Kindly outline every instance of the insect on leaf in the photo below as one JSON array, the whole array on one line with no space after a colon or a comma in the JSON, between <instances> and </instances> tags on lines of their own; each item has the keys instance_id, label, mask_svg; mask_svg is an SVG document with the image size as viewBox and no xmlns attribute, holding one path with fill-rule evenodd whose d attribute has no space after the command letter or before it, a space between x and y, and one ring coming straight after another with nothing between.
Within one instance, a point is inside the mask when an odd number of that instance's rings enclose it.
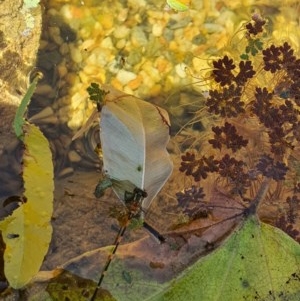
<instances>
[{"instance_id":1,"label":"insect on leaf","mask_svg":"<svg viewBox=\"0 0 300 301\"><path fill-rule=\"evenodd\" d=\"M25 131L24 138L25 149L23 157L23 175L25 192L24 193L24 198L26 202L22 204L9 216L0 223L0 228L6 246L4 256L5 275L11 287L18 289L26 285L39 270L48 249L52 234L51 219L53 208L53 193L54 189L52 157L48 142L37 126L30 124L24 124Z\"/></svg>"},{"instance_id":2,"label":"insect on leaf","mask_svg":"<svg viewBox=\"0 0 300 301\"><path fill-rule=\"evenodd\" d=\"M170 125L169 120L168 113L163 109L133 96L118 92L110 89L110 93L107 95L106 102L101 111L100 129L100 134L103 156L103 169L107 173L108 177L114 180L131 182L133 186L146 191L147 196L143 201L142 208L147 209L153 199L163 186L172 172L173 166L166 148L169 138L169 129ZM126 188L122 189L118 188L113 185L114 191L123 202Z\"/></svg>"}]
</instances>

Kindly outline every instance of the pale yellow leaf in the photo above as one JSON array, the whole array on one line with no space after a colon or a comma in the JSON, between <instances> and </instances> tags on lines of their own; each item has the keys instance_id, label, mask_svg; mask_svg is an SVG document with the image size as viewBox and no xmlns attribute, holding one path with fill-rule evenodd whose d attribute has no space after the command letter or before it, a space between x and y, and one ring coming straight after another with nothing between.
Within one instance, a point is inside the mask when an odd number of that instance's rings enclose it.
<instances>
[{"instance_id":1,"label":"pale yellow leaf","mask_svg":"<svg viewBox=\"0 0 300 301\"><path fill-rule=\"evenodd\" d=\"M37 126L27 124L23 126L25 130L24 139L25 149L23 157L23 175L25 191L24 195L26 202L22 204L14 211L12 215L0 223L0 228L6 247L4 255L5 267L5 275L8 280L11 287L18 289L26 285L39 270L49 246L52 234L51 219L53 208L53 190L54 190L52 157L48 142Z\"/></svg>"}]
</instances>

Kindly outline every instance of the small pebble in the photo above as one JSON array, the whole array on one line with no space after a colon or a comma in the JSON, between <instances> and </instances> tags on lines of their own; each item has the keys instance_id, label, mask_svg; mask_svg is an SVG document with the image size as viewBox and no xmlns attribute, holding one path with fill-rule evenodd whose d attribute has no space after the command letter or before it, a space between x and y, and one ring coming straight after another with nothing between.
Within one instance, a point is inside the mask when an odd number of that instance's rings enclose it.
<instances>
[{"instance_id":1,"label":"small pebble","mask_svg":"<svg viewBox=\"0 0 300 301\"><path fill-rule=\"evenodd\" d=\"M141 26L137 26L133 28L132 27L131 34L131 40L133 47L138 47L144 45L146 45L148 42L148 40L144 31Z\"/></svg>"},{"instance_id":2,"label":"small pebble","mask_svg":"<svg viewBox=\"0 0 300 301\"><path fill-rule=\"evenodd\" d=\"M85 72L81 71L80 71L78 75L79 76L82 83L87 85L87 86L89 85L91 80L90 76L88 76Z\"/></svg>"},{"instance_id":3,"label":"small pebble","mask_svg":"<svg viewBox=\"0 0 300 301\"><path fill-rule=\"evenodd\" d=\"M50 98L53 98L54 97L56 92L54 91L53 87L52 87L48 84L39 84L41 85L37 85L37 87L35 91L35 94L40 95L44 95Z\"/></svg>"},{"instance_id":4,"label":"small pebble","mask_svg":"<svg viewBox=\"0 0 300 301\"><path fill-rule=\"evenodd\" d=\"M152 63L149 61L144 64L143 65L143 69L148 75L152 80L152 81L156 83L156 82L160 82L161 78L161 74L154 66L153 68L153 63Z\"/></svg>"},{"instance_id":5,"label":"small pebble","mask_svg":"<svg viewBox=\"0 0 300 301\"><path fill-rule=\"evenodd\" d=\"M69 115L68 117L69 110L70 110L68 106L63 106L65 107L61 107L58 112L59 119L61 123L64 123L68 121L69 119Z\"/></svg>"},{"instance_id":6,"label":"small pebble","mask_svg":"<svg viewBox=\"0 0 300 301\"><path fill-rule=\"evenodd\" d=\"M84 99L84 97L80 91L78 92L77 92L72 96L71 101L71 108L74 110L76 110L83 101Z\"/></svg>"},{"instance_id":7,"label":"small pebble","mask_svg":"<svg viewBox=\"0 0 300 301\"><path fill-rule=\"evenodd\" d=\"M100 169L101 167L99 163L100 162L92 162L88 160L82 160L77 164L82 168L87 169L91 169L95 170L96 169Z\"/></svg>"},{"instance_id":8,"label":"small pebble","mask_svg":"<svg viewBox=\"0 0 300 301\"><path fill-rule=\"evenodd\" d=\"M123 39L119 40L116 44L116 48L119 49L123 49L126 45L126 39Z\"/></svg>"},{"instance_id":9,"label":"small pebble","mask_svg":"<svg viewBox=\"0 0 300 301\"><path fill-rule=\"evenodd\" d=\"M65 168L59 172L58 177L60 178L67 177L71 176L74 172L74 169L72 167L69 167Z\"/></svg>"},{"instance_id":10,"label":"small pebble","mask_svg":"<svg viewBox=\"0 0 300 301\"><path fill-rule=\"evenodd\" d=\"M128 1L128 6L130 7L134 7L138 8L145 7L147 2L144 0L128 0L127 3Z\"/></svg>"},{"instance_id":11,"label":"small pebble","mask_svg":"<svg viewBox=\"0 0 300 301\"><path fill-rule=\"evenodd\" d=\"M143 81L143 78L141 74L138 74L135 79L133 79L127 83L127 85L131 90L135 90L140 86Z\"/></svg>"},{"instance_id":12,"label":"small pebble","mask_svg":"<svg viewBox=\"0 0 300 301\"><path fill-rule=\"evenodd\" d=\"M82 158L81 157L75 150L71 150L68 154L68 157L71 162L77 162L81 161Z\"/></svg>"},{"instance_id":13,"label":"small pebble","mask_svg":"<svg viewBox=\"0 0 300 301\"><path fill-rule=\"evenodd\" d=\"M163 35L163 36L166 40L170 42L171 41L174 39L174 31L168 28L164 28Z\"/></svg>"},{"instance_id":14,"label":"small pebble","mask_svg":"<svg viewBox=\"0 0 300 301\"><path fill-rule=\"evenodd\" d=\"M191 17L187 17L183 18L179 17L177 17L181 15L179 13L178 16L176 17L175 15L169 20L168 27L173 30L181 28L185 28L191 21L192 23L192 19Z\"/></svg>"},{"instance_id":15,"label":"small pebble","mask_svg":"<svg viewBox=\"0 0 300 301\"><path fill-rule=\"evenodd\" d=\"M58 119L56 115L54 115L54 112L52 108L48 106L38 113L29 118L30 122L35 122L41 124L48 124L46 123L52 124L56 124L58 121Z\"/></svg>"},{"instance_id":16,"label":"small pebble","mask_svg":"<svg viewBox=\"0 0 300 301\"><path fill-rule=\"evenodd\" d=\"M79 129L82 125L83 124L84 116L86 112L84 112L81 110L77 110L72 112L73 111L67 112L69 113L68 120L67 124L70 129L75 130Z\"/></svg>"},{"instance_id":17,"label":"small pebble","mask_svg":"<svg viewBox=\"0 0 300 301\"><path fill-rule=\"evenodd\" d=\"M114 23L113 24L114 20L114 15L112 14L103 13L105 14L100 14L99 19L98 18L99 23L103 26L103 29L108 30L106 29L111 29L113 27Z\"/></svg>"},{"instance_id":18,"label":"small pebble","mask_svg":"<svg viewBox=\"0 0 300 301\"><path fill-rule=\"evenodd\" d=\"M60 31L59 27L49 27L48 30L50 36L54 42L58 45L60 45L64 43L64 41L60 35Z\"/></svg>"},{"instance_id":19,"label":"small pebble","mask_svg":"<svg viewBox=\"0 0 300 301\"><path fill-rule=\"evenodd\" d=\"M152 28L152 34L157 37L161 36L163 32L164 27L163 26L161 23L155 23Z\"/></svg>"},{"instance_id":20,"label":"small pebble","mask_svg":"<svg viewBox=\"0 0 300 301\"><path fill-rule=\"evenodd\" d=\"M75 46L72 44L68 45L70 46L70 54L72 59L74 63L78 64L81 63L82 59L82 55L80 50Z\"/></svg>"},{"instance_id":21,"label":"small pebble","mask_svg":"<svg viewBox=\"0 0 300 301\"><path fill-rule=\"evenodd\" d=\"M112 78L110 82L111 85L115 88L121 91L123 90L123 86L117 78Z\"/></svg>"},{"instance_id":22,"label":"small pebble","mask_svg":"<svg viewBox=\"0 0 300 301\"><path fill-rule=\"evenodd\" d=\"M137 77L137 75L135 73L127 71L123 69L122 69L117 73L116 78L122 85L126 85L129 82Z\"/></svg>"},{"instance_id":23,"label":"small pebble","mask_svg":"<svg viewBox=\"0 0 300 301\"><path fill-rule=\"evenodd\" d=\"M59 50L61 54L61 55L66 56L69 52L70 51L69 46L67 43L62 43L59 49Z\"/></svg>"},{"instance_id":24,"label":"small pebble","mask_svg":"<svg viewBox=\"0 0 300 301\"><path fill-rule=\"evenodd\" d=\"M221 25L213 23L205 23L204 25L203 23L203 28L205 28L209 34L215 33L219 33L225 30L225 28Z\"/></svg>"},{"instance_id":25,"label":"small pebble","mask_svg":"<svg viewBox=\"0 0 300 301\"><path fill-rule=\"evenodd\" d=\"M192 43L196 45L198 45L205 44L207 41L207 39L205 35L203 34L199 34L195 36L194 36L192 40Z\"/></svg>"},{"instance_id":26,"label":"small pebble","mask_svg":"<svg viewBox=\"0 0 300 301\"><path fill-rule=\"evenodd\" d=\"M128 14L129 10L128 8L124 8L120 10L117 17L117 21L122 22L123 22L128 18Z\"/></svg>"},{"instance_id":27,"label":"small pebble","mask_svg":"<svg viewBox=\"0 0 300 301\"><path fill-rule=\"evenodd\" d=\"M156 84L152 86L149 91L149 94L153 96L159 95L162 89L161 85L157 84Z\"/></svg>"},{"instance_id":28,"label":"small pebble","mask_svg":"<svg viewBox=\"0 0 300 301\"><path fill-rule=\"evenodd\" d=\"M80 45L80 49L82 50L89 51L91 47L92 48L93 48L96 42L95 39L91 38L91 39L84 40L82 44Z\"/></svg>"},{"instance_id":29,"label":"small pebble","mask_svg":"<svg viewBox=\"0 0 300 301\"><path fill-rule=\"evenodd\" d=\"M183 63L179 63L181 64L177 64L175 67L176 73L180 78L183 78L187 77L186 71L187 65Z\"/></svg>"},{"instance_id":30,"label":"small pebble","mask_svg":"<svg viewBox=\"0 0 300 301\"><path fill-rule=\"evenodd\" d=\"M172 67L172 64L167 60L163 57L158 57L155 62L154 65L157 68L158 72L163 73L171 71Z\"/></svg>"},{"instance_id":31,"label":"small pebble","mask_svg":"<svg viewBox=\"0 0 300 301\"><path fill-rule=\"evenodd\" d=\"M97 66L93 65L89 65L91 64L87 65L86 65L83 70L84 73L88 76L92 75L97 73L99 69Z\"/></svg>"},{"instance_id":32,"label":"small pebble","mask_svg":"<svg viewBox=\"0 0 300 301\"><path fill-rule=\"evenodd\" d=\"M153 10L149 10L147 13L150 18L153 19L161 20L164 19L164 12L162 11Z\"/></svg>"},{"instance_id":33,"label":"small pebble","mask_svg":"<svg viewBox=\"0 0 300 301\"><path fill-rule=\"evenodd\" d=\"M130 95L134 95L134 93L132 89L127 85L125 87L124 85L123 92Z\"/></svg>"},{"instance_id":34,"label":"small pebble","mask_svg":"<svg viewBox=\"0 0 300 301\"><path fill-rule=\"evenodd\" d=\"M123 25L116 27L113 32L113 36L118 39L122 39L127 37L130 32L130 29L124 25Z\"/></svg>"},{"instance_id":35,"label":"small pebble","mask_svg":"<svg viewBox=\"0 0 300 301\"><path fill-rule=\"evenodd\" d=\"M143 53L142 55L141 49L137 48L138 49L134 49L131 51L130 52L126 59L126 61L129 65L134 66L141 62L141 61L143 57Z\"/></svg>"},{"instance_id":36,"label":"small pebble","mask_svg":"<svg viewBox=\"0 0 300 301\"><path fill-rule=\"evenodd\" d=\"M151 73L150 75L143 69L140 73L143 78L143 89L144 91L145 87L148 87L148 89L154 85L155 83L152 77L151 78Z\"/></svg>"},{"instance_id":37,"label":"small pebble","mask_svg":"<svg viewBox=\"0 0 300 301\"><path fill-rule=\"evenodd\" d=\"M113 44L112 39L109 37L105 37L107 38L104 38L100 44L101 47L105 49L109 49L114 50L115 48Z\"/></svg>"}]
</instances>

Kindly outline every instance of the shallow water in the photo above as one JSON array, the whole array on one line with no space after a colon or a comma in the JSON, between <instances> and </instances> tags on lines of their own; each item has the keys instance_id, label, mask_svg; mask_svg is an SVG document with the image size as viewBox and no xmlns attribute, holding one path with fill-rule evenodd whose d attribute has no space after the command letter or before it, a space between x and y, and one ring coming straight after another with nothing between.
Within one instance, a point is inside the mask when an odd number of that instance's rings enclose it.
<instances>
[{"instance_id":1,"label":"shallow water","mask_svg":"<svg viewBox=\"0 0 300 301\"><path fill-rule=\"evenodd\" d=\"M147 213L146 218L158 231L172 236L180 217L175 193L191 185L191 180L178 172L181 154L192 145L210 121L205 119L194 121L192 127L178 133L194 116L194 112L203 106L205 93L208 89L205 70L210 68L209 59L223 55L222 48L236 50L230 39L243 23L249 20L252 12L257 9L268 16L270 25L280 41L288 34L299 50L299 38L293 30L299 26L296 11L300 9L294 3L282 7L280 2L254 4L250 1L226 1L222 2L208 1L191 1L190 9L184 12L177 12L166 9L166 1L103 1L99 7L98 1L49 1L45 6L44 23L37 63L37 67L44 75L32 100L29 110L29 119L39 126L51 143L56 177L54 212L52 222L54 230L51 245L41 270L53 270L60 265L80 277L97 280L104 264L106 255L92 250L112 244L117 233L118 223L110 214L111 209L121 204L110 190L99 200L94 197L93 192L100 177L102 164L94 150L99 143L99 130L97 121L86 134L74 141L72 137L86 121L94 108L85 89L93 82L110 84L118 89L158 105L168 110L171 120L171 141L168 147L174 166L174 173ZM226 224L223 231L219 229L203 234L200 229L200 239L195 242L194 251L183 255L182 264L174 264L172 272L167 269L164 273L154 265L164 261L163 256L169 256L164 246L160 251L164 255L148 253L148 248L156 249L156 242L142 229L127 231L123 240L125 246L119 253L126 258L136 257L134 261L124 264L128 269L145 265L142 270L148 272L146 263L141 263L143 256L153 263L155 268L150 269L155 275L150 276L159 281L169 279L171 273L177 273L202 253L206 253L208 237L217 241L225 236L238 220ZM0 159L3 183L0 188L0 196L3 200L12 195L19 195L22 185L19 177L21 153L13 144ZM29 287L29 294L41 296L45 285ZM125 269L124 278L126 295L130 295L130 279ZM186 237L174 237L174 244L184 245ZM279 32L280 26L288 16L290 21L283 31ZM17 300L14 293L4 300ZM240 209L234 209L228 215L234 215ZM11 202L13 208L4 208L8 211L13 209L15 202ZM131 251L129 242L136 248ZM226 213L220 212L220 216L226 217ZM270 213L264 218L269 219Z\"/></svg>"}]
</instances>

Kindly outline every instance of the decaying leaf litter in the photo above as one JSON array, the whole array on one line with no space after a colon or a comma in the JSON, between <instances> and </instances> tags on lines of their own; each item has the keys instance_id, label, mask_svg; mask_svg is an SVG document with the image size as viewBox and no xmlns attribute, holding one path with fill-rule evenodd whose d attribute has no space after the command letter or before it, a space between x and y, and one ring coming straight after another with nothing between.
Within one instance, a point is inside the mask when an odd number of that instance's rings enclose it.
<instances>
[{"instance_id":1,"label":"decaying leaf litter","mask_svg":"<svg viewBox=\"0 0 300 301\"><path fill-rule=\"evenodd\" d=\"M72 202L72 198L74 195L72 192L72 190L68 190L67 188L64 188L64 192L65 196L66 196L71 199L70 201L69 199L69 203L71 200L72 204L71 205L73 210L74 206L73 208L74 205L73 202ZM156 262L155 262L151 264L155 267L157 265L161 267L165 265L164 263ZM86 198L86 191L82 190L81 190L83 194L83 198ZM95 238L96 242L98 240L98 236L99 236L98 234ZM86 190L89 191L90 191L90 187ZM63 216L64 220L65 223L65 216ZM82 242L80 242L79 245L82 245ZM78 224L79 220L79 218L77 221ZM136 248L137 251L139 249L137 248ZM135 253L135 249L134 249L133 250ZM156 244L155 240L154 243L155 244ZM68 181L70 181L69 178ZM55 214L54 217L55 219ZM78 184L77 182L76 184ZM111 200L110 201L111 203ZM153 244L153 241L152 242Z\"/></svg>"},{"instance_id":2,"label":"decaying leaf litter","mask_svg":"<svg viewBox=\"0 0 300 301\"><path fill-rule=\"evenodd\" d=\"M67 232L73 233L75 227L80 227L83 234L85 236L95 230L94 235L92 239L95 243L100 243L99 229L106 225L107 229L112 233L112 237L116 234L115 230L109 229L109 225L113 223L117 226L116 220L112 218L108 218L108 222L103 220L99 221L99 212L103 212L103 205L111 207L112 198L116 200L116 205L118 205L118 201L111 192L107 192L104 199L99 201L94 199L90 186L83 179L82 175L78 175L78 180L65 179L65 184L61 181L57 184L63 185L63 190L61 192L66 203L65 204L69 204L70 212L68 213L74 212L74 204L76 201L75 192L77 189L78 196L82 195L78 203L82 206L82 210L75 213L78 216L72 220L73 224ZM119 271L122 275L123 270L135 270L135 264L140 265L144 263L145 269L155 273L154 277L155 281L169 278L174 272L173 268L168 272L166 274L162 273L162 268L166 267L168 263L164 262L164 259L168 258L170 250L167 248L164 253L154 255L150 254L145 265L145 260L148 256L144 249L157 249L157 242L148 237L129 245L120 248L120 255L126 257L127 252L132 255L135 254L137 261L131 259L127 264L125 259L125 266L121 266L122 271ZM188 256L194 257L196 253L190 252L191 250L199 252L199 244L205 254L208 250L207 241L211 242L217 234L213 230L207 234L208 236L203 235L201 240L197 242L197 236L192 235L198 231L190 233L192 225L189 225L185 233L188 237L188 244L184 238L186 247L179 249L181 254L179 256L183 256L177 267L178 271L182 270L189 261ZM95 253L92 257L96 262L92 261L92 264L88 267L85 266L87 259L80 256L86 252L82 237L78 236L76 245L81 247L82 251L75 250L71 247L72 251L76 254L69 253L66 262L71 259L79 255L81 260L84 259L85 265L81 261L72 263L66 268L72 271L88 278L93 278L98 274L95 270L95 265L100 267L103 262L99 262L99 252ZM56 216L54 215L54 219L60 220L63 227L66 227L66 206L60 208L62 214ZM89 216L94 218L99 223L99 228L95 229L94 226L87 222L79 223L83 215L86 219ZM154 211L162 210L163 212L157 213L163 221L167 215L172 217L170 210L158 207ZM175 240L174 245L174 260L178 263L178 246L181 243ZM55 233L60 236L62 246L67 241L65 232ZM90 202L94 202L94 206L92 210L87 208L86 207L86 201L81 200L88 200L90 195ZM141 228L140 230L131 231L126 235L132 235L138 232L142 237L146 234ZM176 182L170 182L162 192L168 194L168 189L172 189L172 185L176 185ZM240 213L240 211L233 200L232 205L238 208L234 211L230 212L227 217ZM93 187L97 182L96 178L99 174L95 173L95 175L86 175L86 178L90 178L94 182ZM165 221L165 225L161 227L163 230L168 228L173 223ZM132 281L137 281L135 272L131 272ZM49 265L46 270L54 269L58 263L54 263L51 268ZM207 226L206 224L202 225L196 226L196 229L202 228ZM221 219L226 218L226 213L221 213ZM110 244L112 240L107 238L106 246ZM130 291L128 283L124 280L127 283L126 290ZM173 224L179 223L177 218L176 218ZM230 203L228 199L226 204L230 206ZM231 221L237 222L241 216L235 220ZM105 255L101 257L104 261L106 256ZM61 258L57 258L55 259L61 262ZM47 263L47 260L43 267L44 270ZM217 216L216 219L213 223L219 220ZM56 247L52 245L50 250ZM107 196L108 202L104 201ZM108 278L108 281L115 281ZM108 209L105 214L109 214ZM116 264L118 264L118 259L116 259ZM80 193L78 190L80 184ZM94 210L97 207L99 211ZM140 286L139 282L135 282ZM232 225L228 227L231 229ZM180 233L182 230L178 229ZM74 247L74 240L72 244ZM163 249L167 247L164 245ZM85 231L82 231L82 227ZM115 271L118 271L117 267ZM89 259L89 254L87 254Z\"/></svg>"},{"instance_id":3,"label":"decaying leaf litter","mask_svg":"<svg viewBox=\"0 0 300 301\"><path fill-rule=\"evenodd\" d=\"M112 264L112 272L107 274L104 281L104 287L114 287L113 291L119 296L118 300L138 300L130 297L148 292L149 296L158 294L159 296L164 287L154 283L160 283L172 278L176 269L179 271L183 270L188 262L200 251L198 246L202 247L203 252L209 252L209 246L207 246L207 240L211 240L215 234L211 226L211 231L207 231L197 240L197 236L191 235L189 239L185 241L183 248L178 249L179 241L175 239L173 245L163 245L158 248L157 242L150 237L146 238L142 238L131 243L120 246L119 252ZM275 243L276 247L270 247L270 251L263 251L264 261L272 260L273 256L268 252L276 252L285 262L291 262L290 269L294 269L284 282L290 280L289 290L297 285L298 266L297 259L299 255L299 249L294 241L284 235L283 240L279 239L280 235L276 236L276 230L263 226L265 232L260 239L260 228L255 217L239 220L240 224L236 231L226 240L229 242L204 259L204 262L209 261L212 266L207 270L202 270L201 265L201 261L187 270L183 275L189 275L189 271L200 275L189 277L204 277L205 281L210 282L210 277L205 277L209 270L214 275L214 270L213 263L219 267L224 265L213 259L217 254L228 251L233 260L231 264L233 268L236 262L240 261L249 264L249 262L245 259L249 256L256 258L256 252L270 242ZM95 262L100 265L99 261L100 255L104 262L111 249L107 249L104 253L95 252L87 253L87 258L79 256L79 262L72 262L67 269L71 270L88 278L95 277ZM207 287L211 287L213 291L222 294L221 286L216 283L214 287L206 284L203 288L203 297L207 291L211 296L212 294ZM198 292L191 289L192 280L186 280L190 284L186 283L177 288L181 290L185 287L191 295ZM252 235L259 239L250 247L258 250L247 251L246 242L251 243ZM131 274L132 282L128 283L122 276L124 270ZM244 280L241 284L250 282L247 277L248 266L243 274ZM236 273L231 274L231 266L228 262L230 268L228 271L230 277L236 277ZM178 300L184 300L187 292L184 291L183 295L181 294ZM249 301L255 295L251 286ZM281 296L296 296L291 289L291 294L286 293ZM173 290L169 293L170 300L174 300ZM53 289L58 288L54 283L51 285ZM283 253L277 253L277 248L281 249ZM86 265L91 266L87 274ZM158 252L155 254L151 253L154 249ZM249 266L254 266L252 260ZM234 249L237 252L232 252L230 248ZM275 235L272 239L267 239L273 235ZM241 232L243 227L245 227L245 231ZM220 290L216 290L215 286L220 288ZM261 286L264 291L266 286ZM242 252L240 248L246 248ZM196 272L198 268L202 272ZM280 292L272 292L278 295ZM154 300L160 300L153 296ZM229 249L228 244L232 244ZM269 283L266 279L264 283ZM115 284L119 289L116 290ZM244 285L246 289L249 286ZM171 264L168 269L169 262ZM199 284L195 287L199 288ZM68 288L72 291L72 287ZM298 300L291 298L290 300ZM169 300L168 297L164 300Z\"/></svg>"},{"instance_id":4,"label":"decaying leaf litter","mask_svg":"<svg viewBox=\"0 0 300 301\"><path fill-rule=\"evenodd\" d=\"M130 280L128 280L128 277L127 277L127 280L125 279L125 281L127 281L128 282L129 281L130 282ZM69 194L70 197L72 195L72 193ZM159 264L156 265L156 266L159 266ZM69 192L67 192L67 195ZM125 275L128 275L125 273ZM153 266L155 266L155 264ZM125 272L126 272L126 269ZM124 273L123 273L124 274ZM130 277L129 278L130 278Z\"/></svg>"},{"instance_id":5,"label":"decaying leaf litter","mask_svg":"<svg viewBox=\"0 0 300 301\"><path fill-rule=\"evenodd\" d=\"M154 272L157 268L161 273L161 269L164 269L166 265L162 259L157 260L159 261L147 261L149 262L150 270L151 271L153 272L154 269ZM229 218L232 216L236 216L237 219L242 217L241 212L241 208L239 208L235 203L235 208L232 212L231 210L230 216L228 216L229 220L231 220L236 222L238 220L232 219ZM205 253L207 250L207 242L211 243L211 238L206 240L203 240L204 237L205 239L205 235L203 236L202 237L202 241L200 242L200 246L202 243L202 246ZM74 195L71 190L65 189L65 192L64 190L65 195L69 197L71 202L72 203L72 197L74 197ZM139 251L139 243L138 245L134 244L131 245L135 246L131 249L129 250L134 254ZM225 218L226 219L223 212L223 215L221 219L218 219L215 215L215 219L212 223L212 224L217 223L221 220ZM183 265L180 267L178 267L178 271L184 268L184 266L189 260L188 261L186 257L183 261L185 263L180 263ZM132 266L134 262L131 258L130 262L129 266L132 270L136 269ZM162 277L160 272L158 275L154 276L155 282L160 278ZM191 236L191 229L189 226L188 229L185 234L189 233L188 234L188 236ZM137 275L133 272L131 272L133 276L130 276L132 278L137 278ZM204 227L204 228L208 227L208 225L204 223L204 225L202 225L201 224L200 229ZM128 276L127 277L127 281L125 278L124 280L126 283L130 282L130 286L132 283L128 279L129 276ZM74 262L72 262L70 263L71 269L74 269ZM144 261L146 257L147 258L146 254L144 252L143 255L143 259L140 260ZM160 290L161 292L162 287L159 287L158 285L158 294ZM85 198L86 197L85 192L84 190L83 192L83 198ZM177 247L178 249L178 244L176 247L176 239L175 241L175 251ZM143 239L141 242L141 246L144 246ZM167 278L168 278L168 271L164 277ZM161 214L163 215L161 216L166 216L166 212L165 212ZM84 256L80 256L80 253L79 255L80 259L84 258ZM175 256L177 263L178 261L178 257ZM128 268L126 265L125 268L125 272ZM122 248L120 249L121 253L119 254L122 254ZM121 273L123 275L124 275L123 269ZM89 255L92 253L88 253L85 255ZM75 204L72 204L72 208L73 209L74 208L73 205ZM236 210L235 214L233 214L234 212L234 210ZM98 236L96 236L96 241L98 238ZM152 243L157 243L154 241L152 241ZM153 245L152 249L155 248L154 245ZM89 190L90 192L90 188L88 188L87 191ZM228 228L231 229L232 225ZM233 200L233 206L235 202ZM174 269L172 269L172 272L174 272ZM142 292L144 292L144 289L142 289ZM195 245L194 246L194 248L197 248ZM228 199L227 201L227 206L228 204ZM191 254L194 256L195 256L195 254ZM121 290L121 295L122 293L122 288ZM199 227L196 229L199 230ZM152 256L154 255L150 255L150 257ZM138 262L138 266L140 265ZM113 282L110 283L114 283L114 280ZM195 242L196 241L192 242L195 243ZM140 258L137 256L136 256L136 257ZM136 261L139 262L139 260ZM117 268L116 272L118 270ZM158 278L158 279L156 278L157 276ZM216 233L211 233L214 234ZM147 267L148 268L149 270L149 267ZM297 276L297 271L296 274ZM127 274L125 273L126 276Z\"/></svg>"}]
</instances>

